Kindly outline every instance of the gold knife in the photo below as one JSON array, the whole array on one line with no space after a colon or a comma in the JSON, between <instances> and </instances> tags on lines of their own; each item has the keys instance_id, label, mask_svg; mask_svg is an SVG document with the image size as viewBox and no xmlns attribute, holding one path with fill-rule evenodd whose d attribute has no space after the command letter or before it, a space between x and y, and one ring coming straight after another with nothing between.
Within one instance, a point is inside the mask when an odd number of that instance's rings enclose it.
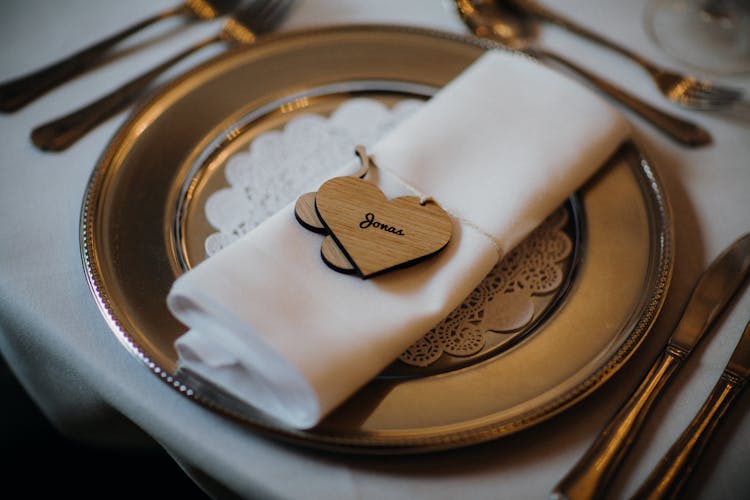
<instances>
[{"instance_id":1,"label":"gold knife","mask_svg":"<svg viewBox=\"0 0 750 500\"><path fill-rule=\"evenodd\" d=\"M750 322L748 322L740 340L720 378L698 413L672 446L636 493L634 498L651 500L676 498L699 459L709 440L722 418L732 405L744 387L750 374Z\"/></svg>"},{"instance_id":2,"label":"gold knife","mask_svg":"<svg viewBox=\"0 0 750 500\"><path fill-rule=\"evenodd\" d=\"M683 312L681 318L663 351L627 402L623 405L599 434L593 444L573 468L556 486L551 496L560 499L587 499L601 496L612 478L615 470L629 451L649 412L659 395L738 289L750 271L750 232L736 241L714 261L699 279Z\"/></svg>"}]
</instances>

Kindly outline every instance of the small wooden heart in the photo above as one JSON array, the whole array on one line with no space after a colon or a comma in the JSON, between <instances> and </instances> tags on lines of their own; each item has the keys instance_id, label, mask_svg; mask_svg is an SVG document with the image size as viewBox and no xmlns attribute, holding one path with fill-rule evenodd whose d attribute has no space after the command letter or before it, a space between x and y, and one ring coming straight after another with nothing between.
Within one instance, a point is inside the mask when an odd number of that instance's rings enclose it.
<instances>
[{"instance_id":1,"label":"small wooden heart","mask_svg":"<svg viewBox=\"0 0 750 500\"><path fill-rule=\"evenodd\" d=\"M315 208L315 204L316 192L309 192L299 197L295 205L295 216L297 220L302 226L311 231L323 234L327 234L327 230L320 219Z\"/></svg>"},{"instance_id":2,"label":"small wooden heart","mask_svg":"<svg viewBox=\"0 0 750 500\"><path fill-rule=\"evenodd\" d=\"M321 245L321 256L323 260L328 266L337 271L346 274L352 274L356 272L356 270L351 262L331 236L326 236Z\"/></svg>"},{"instance_id":3,"label":"small wooden heart","mask_svg":"<svg viewBox=\"0 0 750 500\"><path fill-rule=\"evenodd\" d=\"M436 203L429 201L423 204L413 195L388 200L378 187L367 181L353 177L338 177L325 182L315 195L315 208L321 220L337 244L362 278L368 278L387 271L412 265L441 251L450 240L452 232L452 221L446 212Z\"/></svg>"}]
</instances>

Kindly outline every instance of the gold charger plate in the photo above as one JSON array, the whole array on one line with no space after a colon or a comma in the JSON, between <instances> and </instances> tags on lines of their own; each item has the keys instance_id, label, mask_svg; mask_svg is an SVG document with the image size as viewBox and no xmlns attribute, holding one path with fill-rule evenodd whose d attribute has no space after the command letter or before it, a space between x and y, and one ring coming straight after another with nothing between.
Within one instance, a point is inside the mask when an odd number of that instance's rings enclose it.
<instances>
[{"instance_id":1,"label":"gold charger plate","mask_svg":"<svg viewBox=\"0 0 750 500\"><path fill-rule=\"evenodd\" d=\"M299 444L342 451L368 453L413 453L468 445L509 434L547 419L572 405L600 386L630 358L653 324L661 308L672 272L672 232L669 208L659 180L635 144L626 143L612 160L575 196L576 257L565 292L533 330L507 349L437 372L377 378L312 430L300 432L267 420L237 400L178 370L174 341L186 329L168 313L164 299L177 276L205 257L202 244L210 229L203 213L206 196L224 186L222 172L225 161L264 131L277 129L302 112L327 113L351 97L368 96L389 103L404 97L425 97L451 80L488 48L477 40L422 29L379 26L347 26L296 32L270 37L248 50L234 50L207 62L164 88L136 111L109 144L92 175L82 208L81 241L83 262L90 288L112 331L126 348L175 390L215 410L239 418L251 428Z\"/></svg>"}]
</instances>

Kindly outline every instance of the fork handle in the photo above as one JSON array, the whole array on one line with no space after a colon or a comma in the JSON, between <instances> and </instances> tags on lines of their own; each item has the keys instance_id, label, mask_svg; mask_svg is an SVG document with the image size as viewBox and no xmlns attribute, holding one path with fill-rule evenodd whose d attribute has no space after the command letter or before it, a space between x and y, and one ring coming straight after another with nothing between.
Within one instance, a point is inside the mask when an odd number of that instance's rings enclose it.
<instances>
[{"instance_id":1,"label":"fork handle","mask_svg":"<svg viewBox=\"0 0 750 500\"><path fill-rule=\"evenodd\" d=\"M552 497L557 499L578 500L602 497L617 467L626 456L632 445L657 397L679 369L686 354L670 344L662 353L628 401L623 405L599 434L594 442L584 455L573 468L558 484L552 492Z\"/></svg>"},{"instance_id":2,"label":"fork handle","mask_svg":"<svg viewBox=\"0 0 750 500\"><path fill-rule=\"evenodd\" d=\"M61 60L31 73L0 84L0 111L5 112L16 111L57 86L81 74L103 59L107 52L116 44L135 33L163 19L188 12L187 7L179 6L172 9L164 11L141 21Z\"/></svg>"},{"instance_id":3,"label":"fork handle","mask_svg":"<svg viewBox=\"0 0 750 500\"><path fill-rule=\"evenodd\" d=\"M746 379L735 374L728 370L725 370L700 410L688 426L672 446L636 493L633 498L654 500L659 499L673 499L677 497L721 420L733 404L745 385Z\"/></svg>"},{"instance_id":4,"label":"fork handle","mask_svg":"<svg viewBox=\"0 0 750 500\"><path fill-rule=\"evenodd\" d=\"M712 138L709 132L696 124L682 119L658 109L622 89L595 75L582 67L559 55L545 50L531 50L530 53L559 63L582 76L598 87L599 89L631 109L642 117L680 143L693 147L706 145L712 143Z\"/></svg>"},{"instance_id":5,"label":"fork handle","mask_svg":"<svg viewBox=\"0 0 750 500\"><path fill-rule=\"evenodd\" d=\"M541 5L533 0L512 0L510 1L520 9L529 13L533 16L557 25L571 32L579 35L617 52L633 60L647 69L651 73L658 72L659 68L653 63L637 53L567 18Z\"/></svg>"},{"instance_id":6,"label":"fork handle","mask_svg":"<svg viewBox=\"0 0 750 500\"><path fill-rule=\"evenodd\" d=\"M64 116L37 127L31 133L32 142L40 149L50 151L62 151L69 147L91 130L135 101L158 76L172 66L193 53L213 43L220 41L220 37L213 37L198 43L181 52L148 71L89 104Z\"/></svg>"}]
</instances>

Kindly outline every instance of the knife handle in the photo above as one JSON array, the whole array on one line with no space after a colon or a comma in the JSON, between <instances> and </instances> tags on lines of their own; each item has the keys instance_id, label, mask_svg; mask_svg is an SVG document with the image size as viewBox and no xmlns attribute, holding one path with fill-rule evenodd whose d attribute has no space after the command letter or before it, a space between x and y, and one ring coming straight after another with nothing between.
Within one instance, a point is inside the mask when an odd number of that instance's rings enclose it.
<instances>
[{"instance_id":1,"label":"knife handle","mask_svg":"<svg viewBox=\"0 0 750 500\"><path fill-rule=\"evenodd\" d=\"M698 413L665 455L633 497L637 499L671 499L676 498L693 469L722 418L733 404L745 385L746 380L726 369Z\"/></svg>"},{"instance_id":2,"label":"knife handle","mask_svg":"<svg viewBox=\"0 0 750 500\"><path fill-rule=\"evenodd\" d=\"M571 470L558 484L552 492L552 498L563 499L588 499L601 496L611 479L616 468L622 461L629 451L656 399L680 367L688 352L672 344L668 344L635 391L599 434L590 448Z\"/></svg>"},{"instance_id":3,"label":"knife handle","mask_svg":"<svg viewBox=\"0 0 750 500\"><path fill-rule=\"evenodd\" d=\"M83 73L101 61L109 52L113 46L135 33L163 19L188 12L186 6L179 6L150 17L110 36L55 63L13 80L0 83L0 112L7 112L16 111L57 86Z\"/></svg>"},{"instance_id":4,"label":"knife handle","mask_svg":"<svg viewBox=\"0 0 750 500\"><path fill-rule=\"evenodd\" d=\"M44 151L63 151L76 142L90 131L131 104L146 91L149 86L154 80L168 69L190 55L210 44L219 41L218 36L195 44L155 67L96 100L68 114L36 127L32 130L31 139L35 146Z\"/></svg>"},{"instance_id":5,"label":"knife handle","mask_svg":"<svg viewBox=\"0 0 750 500\"><path fill-rule=\"evenodd\" d=\"M711 143L713 139L710 133L699 125L663 111L651 105L646 102L567 59L555 53L544 50L535 49L528 52L556 62L566 67L586 79L600 90L619 102L626 106L676 141L690 147L700 147Z\"/></svg>"}]
</instances>

